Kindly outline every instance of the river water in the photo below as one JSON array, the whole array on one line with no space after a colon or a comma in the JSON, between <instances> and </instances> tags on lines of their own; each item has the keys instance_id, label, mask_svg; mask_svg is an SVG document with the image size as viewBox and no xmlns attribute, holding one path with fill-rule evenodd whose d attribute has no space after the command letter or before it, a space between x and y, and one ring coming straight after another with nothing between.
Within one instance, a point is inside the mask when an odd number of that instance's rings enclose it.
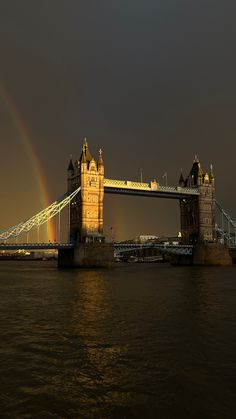
<instances>
[{"instance_id":1,"label":"river water","mask_svg":"<svg viewBox=\"0 0 236 419\"><path fill-rule=\"evenodd\" d=\"M221 268L172 267L164 264L117 264L113 270L58 270L52 262L16 262L0 261L0 418L172 418L191 419L236 418L236 267Z\"/></svg>"}]
</instances>

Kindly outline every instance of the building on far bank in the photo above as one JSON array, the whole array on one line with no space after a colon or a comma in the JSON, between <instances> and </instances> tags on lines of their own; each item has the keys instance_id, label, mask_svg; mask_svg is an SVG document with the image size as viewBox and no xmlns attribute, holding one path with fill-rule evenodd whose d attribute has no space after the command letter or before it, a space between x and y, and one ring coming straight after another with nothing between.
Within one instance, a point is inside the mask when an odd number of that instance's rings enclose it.
<instances>
[{"instance_id":1,"label":"building on far bank","mask_svg":"<svg viewBox=\"0 0 236 419\"><path fill-rule=\"evenodd\" d=\"M180 243L181 239L181 235L180 234L177 236L166 236L146 235L140 235L131 240L127 240L126 242L141 243L155 242L156 243L167 244L177 245Z\"/></svg>"},{"instance_id":2,"label":"building on far bank","mask_svg":"<svg viewBox=\"0 0 236 419\"><path fill-rule=\"evenodd\" d=\"M145 243L149 241L156 241L160 238L158 236L154 235L138 235L140 236L136 236L134 240L135 243Z\"/></svg>"}]
</instances>

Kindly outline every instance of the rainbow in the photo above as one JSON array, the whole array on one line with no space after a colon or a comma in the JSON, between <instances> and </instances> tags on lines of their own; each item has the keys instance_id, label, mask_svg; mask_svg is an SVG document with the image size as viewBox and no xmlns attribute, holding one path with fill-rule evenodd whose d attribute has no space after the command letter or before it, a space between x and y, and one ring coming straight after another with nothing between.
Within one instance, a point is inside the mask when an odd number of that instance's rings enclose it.
<instances>
[{"instance_id":1,"label":"rainbow","mask_svg":"<svg viewBox=\"0 0 236 419\"><path fill-rule=\"evenodd\" d=\"M28 131L25 125L21 115L19 111L14 103L12 98L6 88L6 87L0 84L0 99L2 99L5 107L11 118L13 124L18 133L21 140L24 148L28 156L31 163L32 169L37 186L43 208L45 208L50 205L50 198L47 189L46 182L43 176L38 159L37 155L34 149L33 144ZM53 241L55 237L54 225L51 219L48 222L48 239Z\"/></svg>"}]
</instances>

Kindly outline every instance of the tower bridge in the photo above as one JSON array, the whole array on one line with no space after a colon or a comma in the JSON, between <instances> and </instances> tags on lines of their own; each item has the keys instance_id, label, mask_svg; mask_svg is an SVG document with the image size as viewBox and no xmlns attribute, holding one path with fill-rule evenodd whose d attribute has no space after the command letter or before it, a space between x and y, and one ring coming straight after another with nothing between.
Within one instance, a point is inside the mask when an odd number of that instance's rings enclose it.
<instances>
[{"instance_id":1,"label":"tower bridge","mask_svg":"<svg viewBox=\"0 0 236 419\"><path fill-rule=\"evenodd\" d=\"M109 179L105 177L105 169L102 151L99 151L99 156L97 161L93 158L85 138L80 157L73 162L70 158L67 174L67 192L58 200L29 219L5 230L0 232L0 249L31 248L57 248L59 253L59 266L94 266L110 264L113 259L114 248L119 249L119 244L106 243L103 231L103 216L104 194L115 194L159 198L178 199L180 204L181 246L175 249L164 249L180 255L192 255L194 262L199 264L221 262L225 264L231 263L228 248L236 244L236 223L215 199L215 179L212 164L208 173L203 171L199 159L195 157L189 175L184 179L182 172L177 186L161 186L155 179L148 183L125 180ZM11 242L19 236L26 235L33 229L37 229L54 217L60 215L62 210L69 207L69 238L68 243L31 243L19 244ZM217 225L217 210L221 218L221 225Z\"/></svg>"}]
</instances>

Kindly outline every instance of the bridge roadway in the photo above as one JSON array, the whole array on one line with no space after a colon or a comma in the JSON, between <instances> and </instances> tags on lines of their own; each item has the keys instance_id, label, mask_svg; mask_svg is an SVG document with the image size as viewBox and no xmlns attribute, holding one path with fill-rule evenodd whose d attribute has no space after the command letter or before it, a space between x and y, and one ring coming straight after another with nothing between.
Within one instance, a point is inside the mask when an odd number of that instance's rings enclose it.
<instances>
[{"instance_id":1,"label":"bridge roadway","mask_svg":"<svg viewBox=\"0 0 236 419\"><path fill-rule=\"evenodd\" d=\"M192 188L176 186L164 186L160 185L155 181L149 183L145 183L129 181L118 180L108 179L104 179L104 192L106 193L115 194L130 195L151 197L160 198L182 199L187 198L193 196L198 196L199 192L197 188Z\"/></svg>"},{"instance_id":2,"label":"bridge roadway","mask_svg":"<svg viewBox=\"0 0 236 419\"><path fill-rule=\"evenodd\" d=\"M114 251L116 255L127 252L135 250L141 250L149 248L154 249L158 249L163 252L167 253L186 254L191 255L193 246L189 245L170 245L155 243L149 243L151 244L146 243L142 244L132 243L114 243ZM0 251L27 250L35 251L36 250L48 250L69 249L74 247L74 244L64 243L21 243L17 244L11 243L0 243Z\"/></svg>"},{"instance_id":3,"label":"bridge roadway","mask_svg":"<svg viewBox=\"0 0 236 419\"><path fill-rule=\"evenodd\" d=\"M0 246L0 251L3 250L50 250L67 249L72 248L75 246L73 244L67 243L18 243L20 244L14 243L1 243Z\"/></svg>"},{"instance_id":4,"label":"bridge roadway","mask_svg":"<svg viewBox=\"0 0 236 419\"><path fill-rule=\"evenodd\" d=\"M137 243L120 243L116 242L118 243L114 243L114 251L116 255L127 252L136 250L153 249L157 249L161 251L161 252L178 254L191 255L192 253L193 245L177 245L154 243L145 243L141 244ZM0 243L0 251L25 250L48 250L71 249L74 247L74 244L68 243L18 243L20 244L12 243ZM230 250L236 250L236 244L230 244L229 247Z\"/></svg>"}]
</instances>

